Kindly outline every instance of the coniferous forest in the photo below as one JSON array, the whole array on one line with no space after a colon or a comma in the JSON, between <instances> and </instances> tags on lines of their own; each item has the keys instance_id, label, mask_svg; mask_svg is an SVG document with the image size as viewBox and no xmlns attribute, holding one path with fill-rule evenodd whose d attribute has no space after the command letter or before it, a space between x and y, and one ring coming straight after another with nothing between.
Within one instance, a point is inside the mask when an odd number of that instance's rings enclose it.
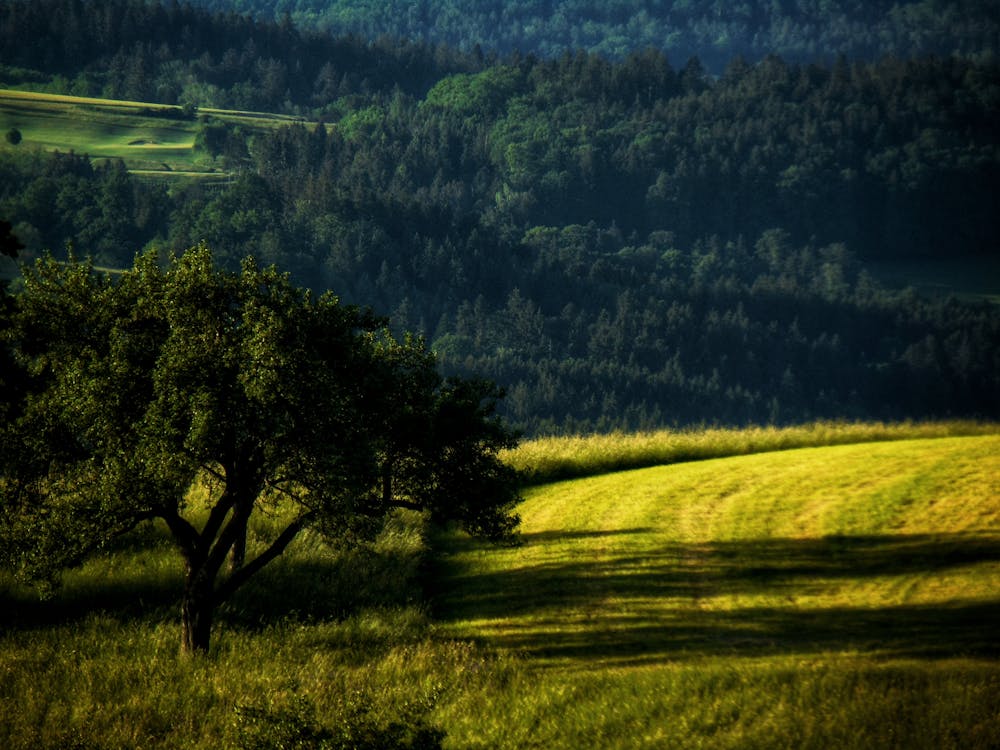
<instances>
[{"instance_id":1,"label":"coniferous forest","mask_svg":"<svg viewBox=\"0 0 1000 750\"><path fill-rule=\"evenodd\" d=\"M1000 71L996 2L723 4L717 3L475 3L495 36L469 37L454 2L424 2L394 16L402 26L377 25L393 2L347 21L347 4L285 3L277 21L266 17L274 3L149 3L138 0L6 0L0 3L0 87L183 105L200 129L197 146L229 176L221 183L151 181L130 174L123 164L9 146L0 149L0 217L11 222L29 260L45 250L91 256L101 265L126 266L146 246L179 251L205 239L221 261L235 266L246 253L290 272L297 283L388 313L394 327L425 334L447 373L487 376L508 390L503 409L513 423L533 433L700 424L790 423L819 418L874 419L1000 416L1000 307L886 288L868 270L874 261L997 257L1000 220ZM210 107L285 113L302 121L274 131L250 133L198 112ZM544 6L580 21L580 31L501 22ZM602 19L609 29L636 27L626 43L590 43ZM681 19L661 44L652 19Z\"/></svg>"}]
</instances>

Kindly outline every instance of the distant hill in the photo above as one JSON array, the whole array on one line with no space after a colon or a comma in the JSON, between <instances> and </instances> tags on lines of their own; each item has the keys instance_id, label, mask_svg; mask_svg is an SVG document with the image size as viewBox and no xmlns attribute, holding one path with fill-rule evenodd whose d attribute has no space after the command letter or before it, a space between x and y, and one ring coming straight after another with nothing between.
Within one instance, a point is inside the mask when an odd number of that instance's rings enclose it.
<instances>
[{"instance_id":1,"label":"distant hill","mask_svg":"<svg viewBox=\"0 0 1000 750\"><path fill-rule=\"evenodd\" d=\"M278 21L286 15L301 26L357 35L371 39L386 35L420 41L506 54L514 51L550 56L581 49L613 58L623 58L633 51L652 47L664 51L676 64L696 55L709 70L719 73L732 57L739 55L753 61L773 52L791 61L833 60L837 57L872 59L887 56L910 57L929 54L972 56L996 52L1000 38L1000 4L995 0L751 0L740 2L717 0L438 0L363 2L354 0L191 0L193 4L219 11L235 11Z\"/></svg>"},{"instance_id":2,"label":"distant hill","mask_svg":"<svg viewBox=\"0 0 1000 750\"><path fill-rule=\"evenodd\" d=\"M495 59L418 41L332 36L277 22L141 0L0 0L0 88L92 98L41 127L39 115L55 114L51 100L0 108L0 128L19 137L0 143L0 213L26 245L23 259L68 246L108 267L129 265L139 247L181 250L205 239L222 263L236 264L247 254L291 272L298 283L389 314L396 328L425 334L447 374L483 375L506 387L505 416L530 433L601 431L706 424L793 423L818 419L994 418L1000 414L1000 308L881 289L867 263L902 262L905 282L915 284L913 261L994 260L1000 231L1000 67L994 58L931 57L808 64L732 59L722 75L711 75L695 60L678 65L649 49L616 62L595 53ZM260 129L218 114L219 109L277 113L264 119L281 127ZM94 99L148 103L106 122ZM973 290L961 279L955 291L995 295L994 282Z\"/></svg>"}]
</instances>

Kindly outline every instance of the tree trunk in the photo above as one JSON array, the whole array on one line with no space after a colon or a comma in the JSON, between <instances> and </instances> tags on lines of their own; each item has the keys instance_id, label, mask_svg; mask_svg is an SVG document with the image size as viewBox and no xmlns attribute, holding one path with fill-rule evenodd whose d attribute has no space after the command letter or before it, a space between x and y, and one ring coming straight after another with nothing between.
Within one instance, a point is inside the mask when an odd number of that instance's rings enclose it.
<instances>
[{"instance_id":1,"label":"tree trunk","mask_svg":"<svg viewBox=\"0 0 1000 750\"><path fill-rule=\"evenodd\" d=\"M234 573L243 567L246 557L246 551L247 533L245 527L237 536L233 545L230 560L230 573Z\"/></svg>"},{"instance_id":2,"label":"tree trunk","mask_svg":"<svg viewBox=\"0 0 1000 750\"><path fill-rule=\"evenodd\" d=\"M183 632L182 649L186 654L205 654L209 651L212 622L216 605L211 578L205 574L204 570L189 572L185 584L185 588L182 601L182 628Z\"/></svg>"}]
</instances>

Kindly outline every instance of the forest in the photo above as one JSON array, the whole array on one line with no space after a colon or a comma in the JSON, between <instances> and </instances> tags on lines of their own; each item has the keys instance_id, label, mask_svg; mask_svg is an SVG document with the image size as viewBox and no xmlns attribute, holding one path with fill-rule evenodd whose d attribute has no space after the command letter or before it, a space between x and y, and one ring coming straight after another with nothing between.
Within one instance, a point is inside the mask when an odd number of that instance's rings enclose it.
<instances>
[{"instance_id":1,"label":"forest","mask_svg":"<svg viewBox=\"0 0 1000 750\"><path fill-rule=\"evenodd\" d=\"M873 59L883 56L912 57L924 55L975 54L995 49L1000 20L996 0L659 0L436 0L369 2L345 0L193 0L198 6L217 11L233 10L278 22L286 16L303 27L374 39L384 35L452 46L468 51L479 48L502 54L518 51L556 57L567 49L593 52L612 59L623 59L636 49L654 48L681 62L696 54L708 69L719 73L736 54L755 61L773 53L796 62L833 61L839 54L854 59Z\"/></svg>"},{"instance_id":2,"label":"forest","mask_svg":"<svg viewBox=\"0 0 1000 750\"><path fill-rule=\"evenodd\" d=\"M222 12L133 0L0 2L0 87L185 105L202 129L196 145L229 176L223 184L150 181L130 174L123 163L5 143L0 153L0 217L11 222L29 260L47 248L60 257L68 246L102 265L125 268L144 247L178 252L203 240L232 268L247 254L290 272L297 283L388 313L395 328L424 334L447 374L484 375L507 389L504 416L530 434L704 424L793 423L817 418L892 419L1000 415L1000 313L995 305L926 298L881 286L867 268L872 260L995 256L1000 209L1000 77L995 30L940 50L902 46L886 56L839 48L817 37L784 54L733 53L722 66L709 56L676 62L671 50L609 51L507 52L504 42L484 40L490 50L406 31L415 41L330 35L317 25L300 27L294 2L280 21L252 19L237 2ZM209 107L271 111L300 116L301 124L252 135L197 112ZM985 11L989 3L926 3L893 5L893 19L940 7ZM772 3L754 23L788 17L810 3ZM502 12L538 12L533 3L504 3Z\"/></svg>"}]
</instances>

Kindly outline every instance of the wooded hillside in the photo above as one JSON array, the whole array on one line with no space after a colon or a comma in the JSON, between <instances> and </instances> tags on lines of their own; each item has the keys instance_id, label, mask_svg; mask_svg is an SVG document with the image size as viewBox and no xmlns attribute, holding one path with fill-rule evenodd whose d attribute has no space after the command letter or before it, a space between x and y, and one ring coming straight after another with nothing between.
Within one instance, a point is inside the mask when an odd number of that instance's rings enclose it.
<instances>
[{"instance_id":1,"label":"wooded hillside","mask_svg":"<svg viewBox=\"0 0 1000 750\"><path fill-rule=\"evenodd\" d=\"M298 25L369 38L385 35L448 45L470 51L476 48L505 54L514 51L552 56L579 49L621 60L634 50L651 48L663 51L678 63L696 55L712 72L719 72L737 54L754 61L773 53L800 62L835 59L838 55L869 60L884 56L910 57L929 54L978 54L998 47L998 6L995 0L690 0L418 0L394 0L360 3L355 0L192 0L195 4L213 10L247 13L278 22L286 15Z\"/></svg>"},{"instance_id":2,"label":"wooded hillside","mask_svg":"<svg viewBox=\"0 0 1000 750\"><path fill-rule=\"evenodd\" d=\"M630 428L699 423L791 422L815 418L996 417L1000 411L1000 319L996 307L923 299L881 288L866 269L870 259L995 257L1000 217L1000 65L957 56L797 64L773 55L753 64L735 57L717 78L695 59L678 68L657 50L633 54L617 63L595 54L487 59L438 46L328 37L282 25L128 0L0 3L0 84L202 107L269 109L303 117L304 123L254 136L201 115L198 145L231 179L222 186L139 181L119 163L96 164L83 155L41 155L27 142L0 151L0 216L9 217L30 253L71 243L103 264L123 266L146 244L177 251L203 240L232 264L248 252L291 271L298 282L392 314L394 325L426 334L448 372L485 374L508 388L507 415L530 431ZM43 44L18 45L28 31Z\"/></svg>"}]
</instances>

